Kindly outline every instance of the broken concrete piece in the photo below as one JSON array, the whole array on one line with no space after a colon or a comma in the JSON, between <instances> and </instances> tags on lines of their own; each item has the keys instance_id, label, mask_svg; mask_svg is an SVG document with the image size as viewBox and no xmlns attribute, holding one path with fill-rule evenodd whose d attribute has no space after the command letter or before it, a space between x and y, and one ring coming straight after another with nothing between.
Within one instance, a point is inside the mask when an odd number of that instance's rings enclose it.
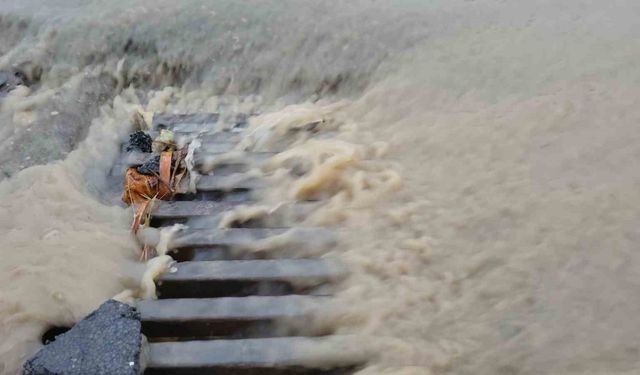
<instances>
[{"instance_id":1,"label":"broken concrete piece","mask_svg":"<svg viewBox=\"0 0 640 375\"><path fill-rule=\"evenodd\" d=\"M23 375L138 375L140 370L140 357L142 341L140 317L139 313L132 307L114 300L108 300L95 311L76 324L72 329L65 333L56 337L55 341L49 343L25 363Z\"/></svg>"}]
</instances>

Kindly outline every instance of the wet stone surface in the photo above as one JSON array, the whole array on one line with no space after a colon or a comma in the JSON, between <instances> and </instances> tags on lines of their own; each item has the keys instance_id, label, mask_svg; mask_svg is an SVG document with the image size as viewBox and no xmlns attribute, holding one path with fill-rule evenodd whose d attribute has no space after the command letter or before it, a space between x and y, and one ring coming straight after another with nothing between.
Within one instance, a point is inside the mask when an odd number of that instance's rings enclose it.
<instances>
[{"instance_id":1,"label":"wet stone surface","mask_svg":"<svg viewBox=\"0 0 640 375\"><path fill-rule=\"evenodd\" d=\"M3 96L20 85L25 85L25 81L24 76L21 72L17 71L0 71L0 96Z\"/></svg>"},{"instance_id":2,"label":"wet stone surface","mask_svg":"<svg viewBox=\"0 0 640 375\"><path fill-rule=\"evenodd\" d=\"M110 299L98 309L79 322L69 331L56 337L54 341L45 346L24 364L24 375L85 375L89 374L102 375L134 375L139 373L139 362L142 342L140 316L138 312L131 306Z\"/></svg>"},{"instance_id":3,"label":"wet stone surface","mask_svg":"<svg viewBox=\"0 0 640 375\"><path fill-rule=\"evenodd\" d=\"M152 150L152 144L153 140L149 135L142 131L137 131L129 135L129 142L127 143L126 150L128 152L132 151L136 151L146 153L150 153Z\"/></svg>"}]
</instances>

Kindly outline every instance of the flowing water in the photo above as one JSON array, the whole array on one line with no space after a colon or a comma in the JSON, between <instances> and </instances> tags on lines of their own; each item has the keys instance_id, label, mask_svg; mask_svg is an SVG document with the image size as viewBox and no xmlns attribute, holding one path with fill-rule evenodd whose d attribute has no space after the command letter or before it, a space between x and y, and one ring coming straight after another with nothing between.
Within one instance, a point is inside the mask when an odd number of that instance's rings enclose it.
<instances>
[{"instance_id":1,"label":"flowing water","mask_svg":"<svg viewBox=\"0 0 640 375\"><path fill-rule=\"evenodd\" d=\"M106 174L127 131L131 111L212 111L230 109L263 113L253 124L258 129L296 126L319 119L335 135L328 139L301 140L273 162L274 180L289 157L306 158L308 172L273 199L325 198L326 204L310 221L339 226L342 243L332 251L348 263L354 274L340 289L335 307L324 319L341 333L357 334L375 354L364 374L640 374L640 257L636 241L640 240L640 132L639 3L635 1L546 0L524 1L471 0L397 1L147 1L0 1L0 69L19 67L31 82L0 99L0 374L18 374L22 362L39 348L41 334L51 326L71 325L108 298L137 283L141 270L129 232L130 213L105 196Z\"/></svg>"}]
</instances>

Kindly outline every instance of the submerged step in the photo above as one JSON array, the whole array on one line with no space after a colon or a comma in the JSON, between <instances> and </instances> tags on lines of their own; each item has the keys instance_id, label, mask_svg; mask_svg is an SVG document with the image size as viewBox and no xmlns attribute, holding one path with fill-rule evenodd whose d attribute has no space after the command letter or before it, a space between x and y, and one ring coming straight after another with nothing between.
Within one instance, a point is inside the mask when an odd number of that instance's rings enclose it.
<instances>
[{"instance_id":1,"label":"submerged step","mask_svg":"<svg viewBox=\"0 0 640 375\"><path fill-rule=\"evenodd\" d=\"M176 131L174 134L174 139L177 145L185 145L193 140L198 139L201 143L200 149L203 150L223 152L228 152L234 150L242 138L243 134L241 131L219 131L211 133L202 134L198 132L182 132ZM148 134L154 139L158 137L160 133L159 131L148 131ZM126 152L127 141L121 145L121 152L124 153Z\"/></svg>"},{"instance_id":2,"label":"submerged step","mask_svg":"<svg viewBox=\"0 0 640 375\"><path fill-rule=\"evenodd\" d=\"M212 164L228 165L231 164L249 164L253 162L261 162L266 160L276 154L276 152L252 152L238 151L224 152L210 151L202 149L197 149L194 154L194 157L196 164L203 162L205 159ZM121 159L123 164L130 165L141 165L148 159L155 156L151 153L129 152L124 152Z\"/></svg>"},{"instance_id":3,"label":"submerged step","mask_svg":"<svg viewBox=\"0 0 640 375\"><path fill-rule=\"evenodd\" d=\"M170 244L171 251L178 253L195 249L202 251L218 251L223 250L240 257L244 253L252 254L260 258L271 258L275 255L293 258L303 258L325 254L336 246L337 240L334 232L324 228L240 228L218 229L186 229L175 234Z\"/></svg>"},{"instance_id":4,"label":"submerged step","mask_svg":"<svg viewBox=\"0 0 640 375\"><path fill-rule=\"evenodd\" d=\"M247 204L257 201L266 191L267 185L263 180L240 173L235 173L227 176L209 175L199 176L196 185L196 192L180 193L174 196L175 201L192 201L196 202L201 201L218 201L235 202ZM176 216L180 218L185 216Z\"/></svg>"},{"instance_id":5,"label":"submerged step","mask_svg":"<svg viewBox=\"0 0 640 375\"><path fill-rule=\"evenodd\" d=\"M243 131L230 131L226 130L213 133L205 134L201 134L198 139L200 140L204 148L210 144L215 144L226 143L235 145L242 139L243 135ZM181 133L186 136L188 133Z\"/></svg>"},{"instance_id":6,"label":"submerged step","mask_svg":"<svg viewBox=\"0 0 640 375\"><path fill-rule=\"evenodd\" d=\"M258 229L257 235L280 235L285 232L270 232L258 231L262 229L290 229L291 226L304 220L318 208L318 204L310 202L281 204L273 207L256 204L253 198L252 191L242 191L238 190L230 195L214 197L210 196L202 198L219 198L214 200L200 201L181 201L187 198L197 199L201 196L189 194L176 196L180 201L164 207L160 203L158 212L152 212L151 226L155 227L170 226L176 224L186 224L190 230L217 230L210 228L249 229ZM254 235L254 232L246 232L250 235ZM214 191L209 194L219 194ZM233 232L228 234L234 236ZM256 198L260 194L255 194Z\"/></svg>"},{"instance_id":7,"label":"submerged step","mask_svg":"<svg viewBox=\"0 0 640 375\"><path fill-rule=\"evenodd\" d=\"M349 373L368 359L366 351L347 338L339 337L318 338L288 337L280 338L198 341L163 343L150 343L149 348L149 360L145 374L303 374L309 373L320 374L328 374Z\"/></svg>"},{"instance_id":8,"label":"submerged step","mask_svg":"<svg viewBox=\"0 0 640 375\"><path fill-rule=\"evenodd\" d=\"M207 216L226 211L232 210L242 204L246 204L246 202L236 202L202 201L172 201L166 202L162 201L157 204L151 214L152 217L161 219L172 218L186 217L203 216Z\"/></svg>"},{"instance_id":9,"label":"submerged step","mask_svg":"<svg viewBox=\"0 0 640 375\"><path fill-rule=\"evenodd\" d=\"M156 130L161 129L176 129L177 126L195 126L198 130L202 130L213 127L218 121L220 117L220 113L196 113L182 114L160 113L153 114L152 129Z\"/></svg>"},{"instance_id":10,"label":"submerged step","mask_svg":"<svg viewBox=\"0 0 640 375\"><path fill-rule=\"evenodd\" d=\"M273 239L274 245L281 246L292 242L304 244L313 240L321 240L323 244L328 242L332 244L335 243L335 236L333 232L325 228L317 227L300 227L296 228L240 228L218 229L188 229L177 233L172 242L172 248L191 247L219 246L242 247L250 247L257 248L267 244L263 243L256 243L256 241L262 241ZM253 243L256 246L249 246Z\"/></svg>"},{"instance_id":11,"label":"submerged step","mask_svg":"<svg viewBox=\"0 0 640 375\"><path fill-rule=\"evenodd\" d=\"M301 293L329 282L339 280L345 277L347 273L346 269L339 263L316 259L281 259L274 260L205 261L185 262L177 264L175 272L165 274L159 279L157 290L159 298L210 298L230 296L269 295L283 295Z\"/></svg>"},{"instance_id":12,"label":"submerged step","mask_svg":"<svg viewBox=\"0 0 640 375\"><path fill-rule=\"evenodd\" d=\"M241 173L247 171L252 168L260 168L264 163L278 153L276 152L252 152L236 151L220 153L221 152L212 152L204 150L200 151L197 150L194 155L194 160L196 168L206 174L210 171L214 171L222 166L234 166L239 169L242 168L246 168L237 173Z\"/></svg>"},{"instance_id":13,"label":"submerged step","mask_svg":"<svg viewBox=\"0 0 640 375\"><path fill-rule=\"evenodd\" d=\"M262 189L266 186L265 182L255 177L249 177L243 174L234 174L226 176L209 175L201 176L196 183L196 188L201 191L229 191L242 189L243 190L251 190Z\"/></svg>"},{"instance_id":14,"label":"submerged step","mask_svg":"<svg viewBox=\"0 0 640 375\"><path fill-rule=\"evenodd\" d=\"M169 129L175 132L192 132L213 131L220 127L222 118L219 113L199 113L181 114L159 113L155 113L153 117L152 130ZM230 128L241 128L246 127L248 119L247 114L236 114L235 116L223 119Z\"/></svg>"},{"instance_id":15,"label":"submerged step","mask_svg":"<svg viewBox=\"0 0 640 375\"><path fill-rule=\"evenodd\" d=\"M219 176L227 176L236 173L243 173L255 168L259 168L268 160L277 153L275 152L253 152L233 151L229 152L223 151L218 151L196 150L194 155L195 169L204 174L215 174ZM111 171L111 176L123 176L129 167L143 164L149 158L153 156L152 154L138 153L128 153L124 152L119 162L115 164Z\"/></svg>"},{"instance_id":16,"label":"submerged step","mask_svg":"<svg viewBox=\"0 0 640 375\"><path fill-rule=\"evenodd\" d=\"M288 295L279 297L261 296L214 298L189 298L150 300L140 301L137 306L142 318L143 333L152 340L159 338L165 339L170 338L176 339L203 338L220 336L245 337L271 337L296 334L313 335L327 334L327 332L315 331L307 324L301 324L319 310L320 304L327 301L327 297Z\"/></svg>"},{"instance_id":17,"label":"submerged step","mask_svg":"<svg viewBox=\"0 0 640 375\"><path fill-rule=\"evenodd\" d=\"M218 215L236 209L240 206L250 206L250 202L244 201L181 201L158 201L155 207L151 214L152 217L161 219L206 216ZM314 209L318 208L318 204L314 202L304 202L300 203L295 203L281 204L273 209L282 212L287 211L298 216L311 213Z\"/></svg>"}]
</instances>

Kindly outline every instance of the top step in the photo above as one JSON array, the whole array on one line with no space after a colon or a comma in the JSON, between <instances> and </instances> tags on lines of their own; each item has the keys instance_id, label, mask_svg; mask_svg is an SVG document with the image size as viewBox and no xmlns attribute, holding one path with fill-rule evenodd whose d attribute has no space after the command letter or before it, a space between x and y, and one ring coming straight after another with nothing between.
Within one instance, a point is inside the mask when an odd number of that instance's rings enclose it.
<instances>
[{"instance_id":1,"label":"top step","mask_svg":"<svg viewBox=\"0 0 640 375\"><path fill-rule=\"evenodd\" d=\"M201 113L183 114L155 113L153 119L152 126L152 130L168 129L177 132L206 132L218 130L221 118L219 113ZM247 126L248 115L239 114L231 119L231 128L243 128Z\"/></svg>"}]
</instances>

